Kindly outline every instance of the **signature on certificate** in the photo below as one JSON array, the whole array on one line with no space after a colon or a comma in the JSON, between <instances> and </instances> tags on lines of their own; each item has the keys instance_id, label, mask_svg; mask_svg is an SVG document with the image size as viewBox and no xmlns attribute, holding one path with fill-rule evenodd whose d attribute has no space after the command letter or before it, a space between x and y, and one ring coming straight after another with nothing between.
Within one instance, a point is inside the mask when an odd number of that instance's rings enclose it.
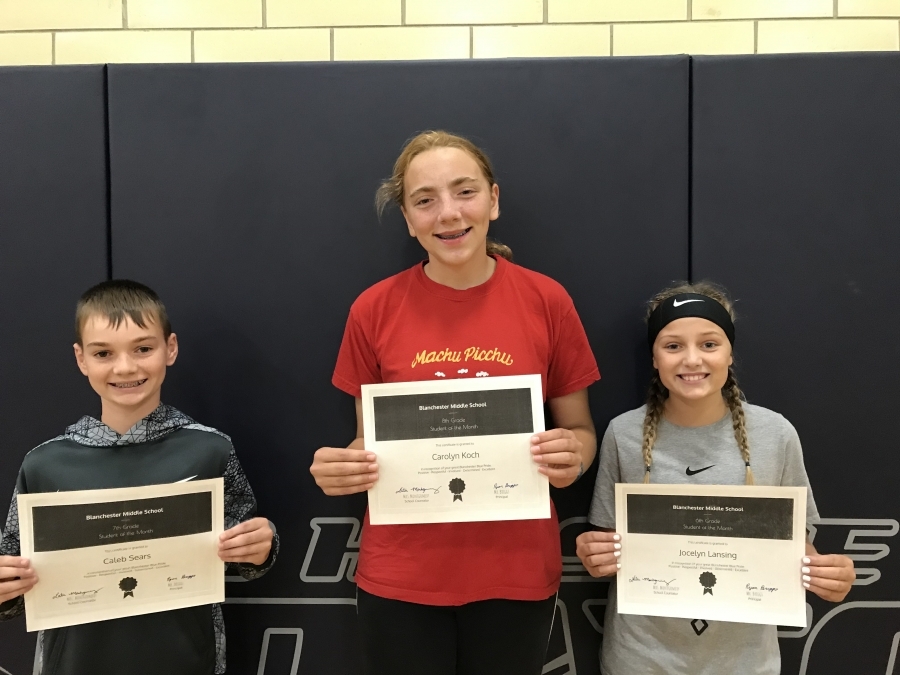
<instances>
[{"instance_id":1,"label":"signature on certificate","mask_svg":"<svg viewBox=\"0 0 900 675\"><path fill-rule=\"evenodd\" d=\"M764 585L755 586L757 585L752 585L748 583L746 586L746 591L759 591L772 593L777 591L779 589L776 587L768 587Z\"/></svg>"},{"instance_id":2,"label":"signature on certificate","mask_svg":"<svg viewBox=\"0 0 900 675\"><path fill-rule=\"evenodd\" d=\"M423 494L427 493L434 494L438 494L441 488L439 487L412 487L408 489L404 487L400 487L394 494L407 493L418 493Z\"/></svg>"},{"instance_id":3,"label":"signature on certificate","mask_svg":"<svg viewBox=\"0 0 900 675\"><path fill-rule=\"evenodd\" d=\"M677 579L673 579L668 581L660 579L645 577L640 577L634 576L629 579L629 582L650 582L656 584L663 584L668 586Z\"/></svg>"},{"instance_id":4,"label":"signature on certificate","mask_svg":"<svg viewBox=\"0 0 900 675\"><path fill-rule=\"evenodd\" d=\"M506 483L502 484L496 483L494 485L494 489L511 489L516 487L520 484L514 484Z\"/></svg>"},{"instance_id":5,"label":"signature on certificate","mask_svg":"<svg viewBox=\"0 0 900 675\"><path fill-rule=\"evenodd\" d=\"M68 597L78 598L81 597L92 597L99 593L102 588L94 589L79 591L74 591L66 593L62 592L58 592L53 595L52 599L56 599Z\"/></svg>"}]
</instances>

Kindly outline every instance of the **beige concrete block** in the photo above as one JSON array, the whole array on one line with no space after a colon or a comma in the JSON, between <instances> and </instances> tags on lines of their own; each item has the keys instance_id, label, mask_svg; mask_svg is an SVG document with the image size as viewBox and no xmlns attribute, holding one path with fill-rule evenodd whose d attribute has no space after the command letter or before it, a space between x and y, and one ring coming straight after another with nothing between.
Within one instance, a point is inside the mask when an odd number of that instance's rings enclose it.
<instances>
[{"instance_id":1,"label":"beige concrete block","mask_svg":"<svg viewBox=\"0 0 900 675\"><path fill-rule=\"evenodd\" d=\"M701 22L630 24L626 23L613 26L613 55L709 54L752 54L754 50L754 35L753 22L730 21L713 23Z\"/></svg>"},{"instance_id":2,"label":"beige concrete block","mask_svg":"<svg viewBox=\"0 0 900 675\"><path fill-rule=\"evenodd\" d=\"M194 33L194 62L264 62L287 61L330 61L330 30L326 28L312 28L310 29L261 29L198 31Z\"/></svg>"},{"instance_id":3,"label":"beige concrete block","mask_svg":"<svg viewBox=\"0 0 900 675\"><path fill-rule=\"evenodd\" d=\"M406 24L452 24L543 23L543 0L406 0Z\"/></svg>"},{"instance_id":4,"label":"beige concrete block","mask_svg":"<svg viewBox=\"0 0 900 675\"><path fill-rule=\"evenodd\" d=\"M9 33L0 35L0 65L50 65L52 61L52 33Z\"/></svg>"},{"instance_id":5,"label":"beige concrete block","mask_svg":"<svg viewBox=\"0 0 900 675\"><path fill-rule=\"evenodd\" d=\"M877 17L885 17L900 16L900 0L838 0L838 15L841 17L860 16Z\"/></svg>"},{"instance_id":6,"label":"beige concrete block","mask_svg":"<svg viewBox=\"0 0 900 675\"><path fill-rule=\"evenodd\" d=\"M147 31L130 30L124 31L63 32L56 35L56 64L103 63L170 63L191 61L191 35L189 31Z\"/></svg>"},{"instance_id":7,"label":"beige concrete block","mask_svg":"<svg viewBox=\"0 0 900 675\"><path fill-rule=\"evenodd\" d=\"M617 22L640 21L669 21L686 20L688 16L687 8L689 0L548 0L548 21L553 22Z\"/></svg>"},{"instance_id":8,"label":"beige concrete block","mask_svg":"<svg viewBox=\"0 0 900 675\"><path fill-rule=\"evenodd\" d=\"M122 0L0 0L0 31L59 29L123 28Z\"/></svg>"},{"instance_id":9,"label":"beige concrete block","mask_svg":"<svg viewBox=\"0 0 900 675\"><path fill-rule=\"evenodd\" d=\"M404 60L427 59L460 59L469 57L469 29L465 27L388 27L384 28L340 28L334 30L334 60Z\"/></svg>"},{"instance_id":10,"label":"beige concrete block","mask_svg":"<svg viewBox=\"0 0 900 675\"><path fill-rule=\"evenodd\" d=\"M401 0L266 0L267 27L336 26L366 26L399 25L401 21Z\"/></svg>"},{"instance_id":11,"label":"beige concrete block","mask_svg":"<svg viewBox=\"0 0 900 675\"><path fill-rule=\"evenodd\" d=\"M473 52L474 58L606 56L610 56L610 25L571 25L561 26L541 25L539 26L487 26L474 28Z\"/></svg>"},{"instance_id":12,"label":"beige concrete block","mask_svg":"<svg viewBox=\"0 0 900 675\"><path fill-rule=\"evenodd\" d=\"M262 27L262 0L127 0L128 28L217 28Z\"/></svg>"},{"instance_id":13,"label":"beige concrete block","mask_svg":"<svg viewBox=\"0 0 900 675\"><path fill-rule=\"evenodd\" d=\"M834 8L832 0L692 0L692 20L775 18L798 18L833 17Z\"/></svg>"},{"instance_id":14,"label":"beige concrete block","mask_svg":"<svg viewBox=\"0 0 900 675\"><path fill-rule=\"evenodd\" d=\"M848 51L897 51L900 47L900 27L896 20L875 20L834 19L830 20L786 21L760 22L758 28L757 53L831 52Z\"/></svg>"}]
</instances>

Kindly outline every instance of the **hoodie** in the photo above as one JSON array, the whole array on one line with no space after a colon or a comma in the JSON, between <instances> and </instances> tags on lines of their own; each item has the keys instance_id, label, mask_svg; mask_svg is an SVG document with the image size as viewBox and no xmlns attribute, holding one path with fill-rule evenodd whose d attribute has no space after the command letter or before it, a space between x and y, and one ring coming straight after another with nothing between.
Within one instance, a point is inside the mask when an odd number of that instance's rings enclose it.
<instances>
[{"instance_id":1,"label":"hoodie","mask_svg":"<svg viewBox=\"0 0 900 675\"><path fill-rule=\"evenodd\" d=\"M93 417L85 416L59 436L31 450L22 462L0 546L0 555L21 556L17 502L17 494L131 487L224 477L224 529L255 517L257 503L228 436L199 424L173 407L162 404L122 435ZM39 638L40 675L219 675L225 672L225 633L221 607L215 604L42 631ZM275 561L280 543L276 534L268 559L262 565L228 564L228 569L249 580L264 575ZM0 604L0 619L10 619L24 612L23 596Z\"/></svg>"}]
</instances>

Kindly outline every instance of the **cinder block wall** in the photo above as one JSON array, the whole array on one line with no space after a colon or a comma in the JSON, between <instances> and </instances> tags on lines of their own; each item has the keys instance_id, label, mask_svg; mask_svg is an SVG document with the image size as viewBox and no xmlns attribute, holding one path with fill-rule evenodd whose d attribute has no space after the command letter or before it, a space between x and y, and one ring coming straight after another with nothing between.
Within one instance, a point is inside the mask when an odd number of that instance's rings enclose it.
<instances>
[{"instance_id":1,"label":"cinder block wall","mask_svg":"<svg viewBox=\"0 0 900 675\"><path fill-rule=\"evenodd\" d=\"M0 65L141 62L290 61L645 55L652 54L747 54L784 52L900 50L900 0L0 0Z\"/></svg>"}]
</instances>

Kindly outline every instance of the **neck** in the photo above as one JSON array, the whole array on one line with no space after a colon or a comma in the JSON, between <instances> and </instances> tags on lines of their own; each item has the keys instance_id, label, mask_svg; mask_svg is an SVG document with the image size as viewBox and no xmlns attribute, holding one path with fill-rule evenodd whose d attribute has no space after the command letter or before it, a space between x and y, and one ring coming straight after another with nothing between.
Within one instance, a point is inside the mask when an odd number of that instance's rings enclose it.
<instances>
[{"instance_id":1,"label":"neck","mask_svg":"<svg viewBox=\"0 0 900 675\"><path fill-rule=\"evenodd\" d=\"M726 403L720 393L700 400L684 400L671 395L666 400L664 410L664 418L673 424L685 427L699 427L715 423L724 417L729 410Z\"/></svg>"},{"instance_id":2,"label":"neck","mask_svg":"<svg viewBox=\"0 0 900 675\"><path fill-rule=\"evenodd\" d=\"M429 255L429 260L424 269L426 276L437 283L458 290L465 290L482 284L489 280L493 274L496 267L496 260L486 254L474 257L470 260L458 266L448 265L438 260L433 256Z\"/></svg>"},{"instance_id":3,"label":"neck","mask_svg":"<svg viewBox=\"0 0 900 675\"><path fill-rule=\"evenodd\" d=\"M124 407L109 403L105 401L102 402L101 421L119 434L122 435L155 410L160 405L160 398L158 394L138 407Z\"/></svg>"}]
</instances>

